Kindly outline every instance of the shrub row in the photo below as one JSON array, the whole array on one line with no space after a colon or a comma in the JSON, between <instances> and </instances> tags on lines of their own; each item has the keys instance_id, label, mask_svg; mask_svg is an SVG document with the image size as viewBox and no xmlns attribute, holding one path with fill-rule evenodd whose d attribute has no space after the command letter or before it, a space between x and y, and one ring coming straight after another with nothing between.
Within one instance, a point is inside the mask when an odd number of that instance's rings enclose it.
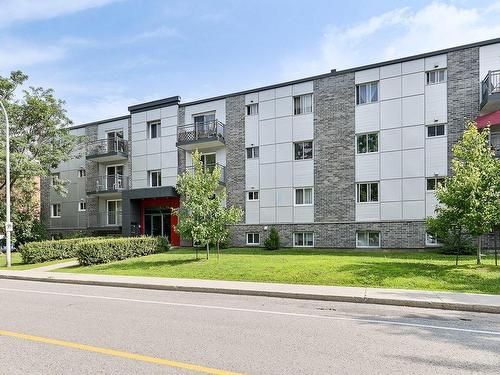
<instances>
[{"instance_id":1,"label":"shrub row","mask_svg":"<svg viewBox=\"0 0 500 375\"><path fill-rule=\"evenodd\" d=\"M129 258L142 256L168 250L170 246L167 239L160 237L150 237L145 236L141 237L111 238L94 239L82 242L77 245L76 252L76 256L80 265L86 266L91 265L111 262Z\"/></svg>"},{"instance_id":2,"label":"shrub row","mask_svg":"<svg viewBox=\"0 0 500 375\"><path fill-rule=\"evenodd\" d=\"M56 240L51 240L30 242L20 245L18 251L20 252L23 262L28 264L39 263L52 260L65 259L75 257L76 253L76 246L80 243L94 239L87 237L83 237L79 238Z\"/></svg>"}]
</instances>

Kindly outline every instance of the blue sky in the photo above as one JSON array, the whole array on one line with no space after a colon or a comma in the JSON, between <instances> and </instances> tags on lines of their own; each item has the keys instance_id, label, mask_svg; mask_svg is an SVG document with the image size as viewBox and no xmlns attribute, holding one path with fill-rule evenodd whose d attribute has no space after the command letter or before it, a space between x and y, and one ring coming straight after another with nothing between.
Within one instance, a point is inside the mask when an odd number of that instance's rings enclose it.
<instances>
[{"instance_id":1,"label":"blue sky","mask_svg":"<svg viewBox=\"0 0 500 375\"><path fill-rule=\"evenodd\" d=\"M334 68L341 69L500 36L500 1L314 1L301 1L171 0L0 0L0 75L6 76L12 69L21 69L30 76L30 85L55 88L57 96L65 100L69 116L76 124L126 114L129 105L179 94L184 102L326 72Z\"/></svg>"}]
</instances>

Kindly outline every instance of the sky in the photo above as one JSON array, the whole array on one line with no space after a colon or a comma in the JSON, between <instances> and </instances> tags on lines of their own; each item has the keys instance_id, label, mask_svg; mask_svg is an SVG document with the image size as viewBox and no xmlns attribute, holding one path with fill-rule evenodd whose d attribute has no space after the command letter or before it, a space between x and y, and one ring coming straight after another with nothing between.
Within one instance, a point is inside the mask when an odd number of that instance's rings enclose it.
<instances>
[{"instance_id":1,"label":"sky","mask_svg":"<svg viewBox=\"0 0 500 375\"><path fill-rule=\"evenodd\" d=\"M338 70L493 38L500 37L500 0L415 1L255 0L28 0L0 0L0 76L6 76L13 70L21 70L30 76L28 85L54 88L56 97L65 100L69 118L77 124L128 114L127 107L142 102L178 95L185 102L329 72L334 67Z\"/></svg>"}]
</instances>

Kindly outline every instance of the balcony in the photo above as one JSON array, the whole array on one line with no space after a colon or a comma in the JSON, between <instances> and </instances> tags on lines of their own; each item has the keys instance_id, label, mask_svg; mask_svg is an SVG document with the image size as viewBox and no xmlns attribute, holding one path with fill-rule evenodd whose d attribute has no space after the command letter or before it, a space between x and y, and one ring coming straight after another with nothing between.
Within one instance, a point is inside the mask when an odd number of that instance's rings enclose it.
<instances>
[{"instance_id":1,"label":"balcony","mask_svg":"<svg viewBox=\"0 0 500 375\"><path fill-rule=\"evenodd\" d=\"M122 211L107 211L105 212L98 212L92 215L89 215L88 220L88 228L94 228L107 229L115 227L122 227Z\"/></svg>"},{"instance_id":2,"label":"balcony","mask_svg":"<svg viewBox=\"0 0 500 375\"><path fill-rule=\"evenodd\" d=\"M178 126L177 131L177 147L187 150L206 148L225 146L225 133L224 124L217 120L211 120L213 121L199 122L194 124L182 125Z\"/></svg>"},{"instance_id":3,"label":"balcony","mask_svg":"<svg viewBox=\"0 0 500 375\"><path fill-rule=\"evenodd\" d=\"M126 160L128 156L128 141L121 138L111 138L107 139L103 139L95 141L88 142L86 146L86 159L90 159L101 162L110 162L117 161Z\"/></svg>"},{"instance_id":4,"label":"balcony","mask_svg":"<svg viewBox=\"0 0 500 375\"><path fill-rule=\"evenodd\" d=\"M494 71L489 71L487 75L481 83L481 94L480 113L483 114L490 113L495 111L500 110L500 70L496 70Z\"/></svg>"},{"instance_id":5,"label":"balcony","mask_svg":"<svg viewBox=\"0 0 500 375\"><path fill-rule=\"evenodd\" d=\"M115 193L120 192L124 190L129 189L129 180L128 176L121 175L115 174L117 175L111 175L95 177L87 177L86 184L86 190L87 194L100 194Z\"/></svg>"},{"instance_id":6,"label":"balcony","mask_svg":"<svg viewBox=\"0 0 500 375\"><path fill-rule=\"evenodd\" d=\"M215 166L219 166L221 170L221 174L219 182L221 185L225 185L226 181L226 173L225 166L224 166L217 163L215 164L210 164L204 165L205 171L210 171L210 172L214 170ZM188 167L179 167L178 172L180 174L185 173L183 172L187 171L190 173L194 173L194 166L190 166Z\"/></svg>"}]
</instances>

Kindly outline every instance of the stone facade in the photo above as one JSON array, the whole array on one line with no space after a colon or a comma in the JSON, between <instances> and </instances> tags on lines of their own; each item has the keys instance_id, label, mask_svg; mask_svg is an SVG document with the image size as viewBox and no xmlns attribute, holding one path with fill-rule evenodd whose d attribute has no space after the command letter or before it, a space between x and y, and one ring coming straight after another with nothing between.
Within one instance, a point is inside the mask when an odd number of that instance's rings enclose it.
<instances>
[{"instance_id":1,"label":"stone facade","mask_svg":"<svg viewBox=\"0 0 500 375\"><path fill-rule=\"evenodd\" d=\"M86 210L89 221L89 225L93 222L97 222L98 213L99 209L98 204L98 197L94 195L87 195L87 206ZM99 174L99 168L98 163L92 160L86 160L85 164L86 174L86 179L93 178L97 178ZM92 142L98 140L98 125L94 125L86 127L86 138L87 142Z\"/></svg>"}]
</instances>

